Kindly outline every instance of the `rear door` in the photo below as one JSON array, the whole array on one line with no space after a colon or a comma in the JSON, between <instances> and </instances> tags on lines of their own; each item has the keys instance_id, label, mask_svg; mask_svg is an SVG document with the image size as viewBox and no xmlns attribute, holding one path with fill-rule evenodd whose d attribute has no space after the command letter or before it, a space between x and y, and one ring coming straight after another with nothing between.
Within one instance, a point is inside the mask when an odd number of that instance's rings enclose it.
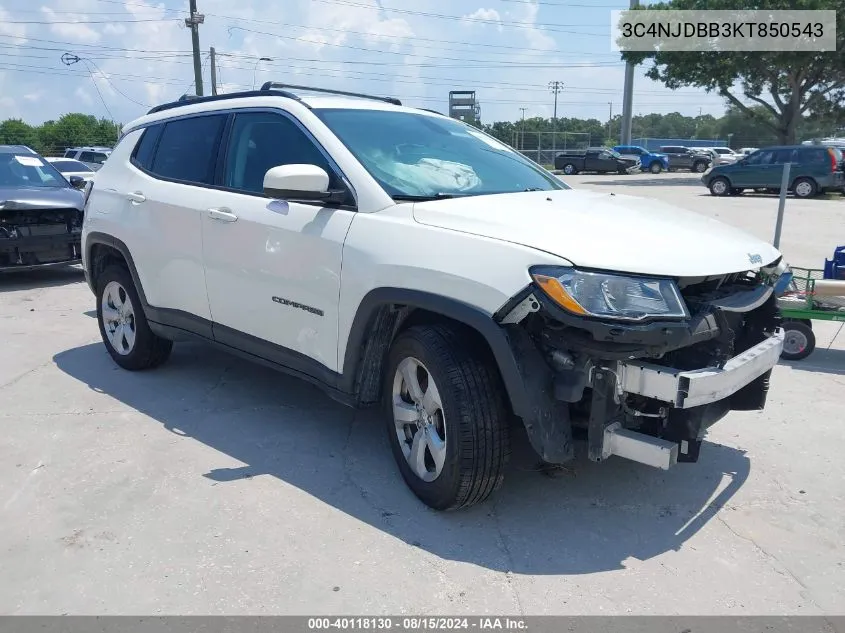
<instances>
[{"instance_id":1,"label":"rear door","mask_svg":"<svg viewBox=\"0 0 845 633\"><path fill-rule=\"evenodd\" d=\"M202 231L202 215L204 210L217 204L220 193L212 188L220 144L228 114L212 113L179 118L149 128L132 157L133 174L125 194L130 203L127 213L127 244L135 260L149 304L168 311L169 321L186 319L206 336L211 336L210 314L203 266Z\"/></svg>"}]
</instances>

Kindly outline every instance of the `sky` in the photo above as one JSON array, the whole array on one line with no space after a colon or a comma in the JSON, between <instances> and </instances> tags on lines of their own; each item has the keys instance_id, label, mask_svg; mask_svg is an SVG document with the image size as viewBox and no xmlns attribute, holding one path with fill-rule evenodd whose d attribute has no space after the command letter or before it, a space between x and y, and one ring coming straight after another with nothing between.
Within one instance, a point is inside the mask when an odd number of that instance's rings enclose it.
<instances>
[{"instance_id":1,"label":"sky","mask_svg":"<svg viewBox=\"0 0 845 633\"><path fill-rule=\"evenodd\" d=\"M209 47L216 47L219 93L245 90L270 80L394 96L408 105L446 111L449 90L476 90L482 122L520 119L522 115L552 117L554 98L548 87L550 81L562 81L556 116L607 119L610 112L621 113L624 65L610 47L610 11L627 7L627 1L601 0L276 0L197 0L198 11L206 16L199 33L205 93L210 94ZM188 15L188 0L0 0L0 120L14 117L35 125L70 112L83 112L125 123L143 114L149 107L194 91L190 31L183 22ZM724 113L724 100L691 87L672 91L646 78L638 68L635 84L633 114L680 112L689 116Z\"/></svg>"}]
</instances>

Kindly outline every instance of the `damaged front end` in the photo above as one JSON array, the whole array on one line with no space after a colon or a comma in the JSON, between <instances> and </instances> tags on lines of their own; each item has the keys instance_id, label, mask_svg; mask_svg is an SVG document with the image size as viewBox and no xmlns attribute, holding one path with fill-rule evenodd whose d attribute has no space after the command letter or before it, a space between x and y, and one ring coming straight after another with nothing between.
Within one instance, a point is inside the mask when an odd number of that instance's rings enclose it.
<instances>
[{"instance_id":1,"label":"damaged front end","mask_svg":"<svg viewBox=\"0 0 845 633\"><path fill-rule=\"evenodd\" d=\"M585 439L589 459L600 462L613 454L664 469L678 462L696 462L706 429L732 411L760 410L765 406L771 371L780 356L783 340L775 291L786 272L780 260L758 270L710 277L657 280L631 276L618 283L619 275L591 273L564 274L532 271L534 282L499 310L494 318L507 330L533 410L523 418L533 447L544 461L557 465L574 458L573 440ZM627 302L637 307L616 318L598 318L596 307Z\"/></svg>"},{"instance_id":2,"label":"damaged front end","mask_svg":"<svg viewBox=\"0 0 845 633\"><path fill-rule=\"evenodd\" d=\"M73 264L81 262L81 236L83 217L83 212L76 208L47 208L27 202L12 201L0 202L0 272L31 269L44 266Z\"/></svg>"}]
</instances>

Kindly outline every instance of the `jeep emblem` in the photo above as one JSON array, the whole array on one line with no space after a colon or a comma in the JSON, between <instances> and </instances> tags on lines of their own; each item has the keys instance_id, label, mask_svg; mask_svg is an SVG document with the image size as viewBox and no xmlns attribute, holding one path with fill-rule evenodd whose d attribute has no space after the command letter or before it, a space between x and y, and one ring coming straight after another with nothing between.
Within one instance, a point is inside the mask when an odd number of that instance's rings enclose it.
<instances>
[{"instance_id":1,"label":"jeep emblem","mask_svg":"<svg viewBox=\"0 0 845 633\"><path fill-rule=\"evenodd\" d=\"M763 262L762 257L758 254L753 254L749 253L748 255L750 263L753 264L762 264Z\"/></svg>"}]
</instances>

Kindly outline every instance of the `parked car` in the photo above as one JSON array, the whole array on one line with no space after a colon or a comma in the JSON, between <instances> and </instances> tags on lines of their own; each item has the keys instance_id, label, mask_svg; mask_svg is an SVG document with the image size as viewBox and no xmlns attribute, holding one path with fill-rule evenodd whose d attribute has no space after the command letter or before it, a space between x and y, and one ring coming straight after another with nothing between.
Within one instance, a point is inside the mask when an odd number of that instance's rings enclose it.
<instances>
[{"instance_id":1,"label":"parked car","mask_svg":"<svg viewBox=\"0 0 845 633\"><path fill-rule=\"evenodd\" d=\"M693 151L689 148L682 146L662 146L659 151L668 157L668 170L674 170L685 169L699 173L703 173L712 164L712 159L705 155Z\"/></svg>"},{"instance_id":2,"label":"parked car","mask_svg":"<svg viewBox=\"0 0 845 633\"><path fill-rule=\"evenodd\" d=\"M107 159L112 151L109 147L90 146L84 147L70 148L66 149L63 157L77 160L85 164L94 171L99 170L102 165Z\"/></svg>"},{"instance_id":3,"label":"parked car","mask_svg":"<svg viewBox=\"0 0 845 633\"><path fill-rule=\"evenodd\" d=\"M80 241L83 219L84 194L78 189L84 186L84 180L74 175L68 180L31 148L18 145L0 145L0 272L79 263L81 259Z\"/></svg>"},{"instance_id":4,"label":"parked car","mask_svg":"<svg viewBox=\"0 0 845 633\"><path fill-rule=\"evenodd\" d=\"M731 149L726 147L714 147L710 149L718 155L718 161L713 165L722 165L734 163L743 157L743 155L735 152Z\"/></svg>"},{"instance_id":5,"label":"parked car","mask_svg":"<svg viewBox=\"0 0 845 633\"><path fill-rule=\"evenodd\" d=\"M45 157L45 160L49 162L67 179L73 176L77 176L83 179L86 183L94 178L95 171L90 168L86 164L76 160L59 157Z\"/></svg>"},{"instance_id":6,"label":"parked car","mask_svg":"<svg viewBox=\"0 0 845 633\"><path fill-rule=\"evenodd\" d=\"M635 158L640 161L642 170L646 170L656 174L669 169L669 164L668 157L664 154L651 152L640 146L617 145L613 149L625 158Z\"/></svg>"},{"instance_id":7,"label":"parked car","mask_svg":"<svg viewBox=\"0 0 845 633\"><path fill-rule=\"evenodd\" d=\"M258 90L163 104L132 123L90 187L83 233L84 266L104 346L116 364L130 371L153 368L169 358L174 340L198 338L302 378L351 407L383 406L383 428L402 477L422 501L435 509L456 509L483 501L503 482L512 420L521 418L533 448L545 463L562 464L574 459L574 438L587 437L589 458L598 463L615 455L667 469L677 462L697 462L705 429L733 410L754 411L764 407L771 373L783 347L773 286L787 273L781 254L767 242L713 220L654 200L572 188L513 149L462 121L401 105L397 99L270 83Z\"/></svg>"},{"instance_id":8,"label":"parked car","mask_svg":"<svg viewBox=\"0 0 845 633\"><path fill-rule=\"evenodd\" d=\"M555 157L555 169L560 170L567 175L571 175L581 172L592 172L603 173L612 172L623 174L639 171L640 164L638 159L630 158L625 158L616 152L607 148L590 148L582 151L572 151L559 154Z\"/></svg>"},{"instance_id":9,"label":"parked car","mask_svg":"<svg viewBox=\"0 0 845 633\"><path fill-rule=\"evenodd\" d=\"M842 152L836 148L812 145L794 145L763 148L734 163L715 167L702 175L702 182L716 196L736 195L747 189L761 189L774 193L779 192L785 163L790 162L790 180L788 189L797 197L808 198L827 191L840 191L845 185L845 175L842 169Z\"/></svg>"}]
</instances>

